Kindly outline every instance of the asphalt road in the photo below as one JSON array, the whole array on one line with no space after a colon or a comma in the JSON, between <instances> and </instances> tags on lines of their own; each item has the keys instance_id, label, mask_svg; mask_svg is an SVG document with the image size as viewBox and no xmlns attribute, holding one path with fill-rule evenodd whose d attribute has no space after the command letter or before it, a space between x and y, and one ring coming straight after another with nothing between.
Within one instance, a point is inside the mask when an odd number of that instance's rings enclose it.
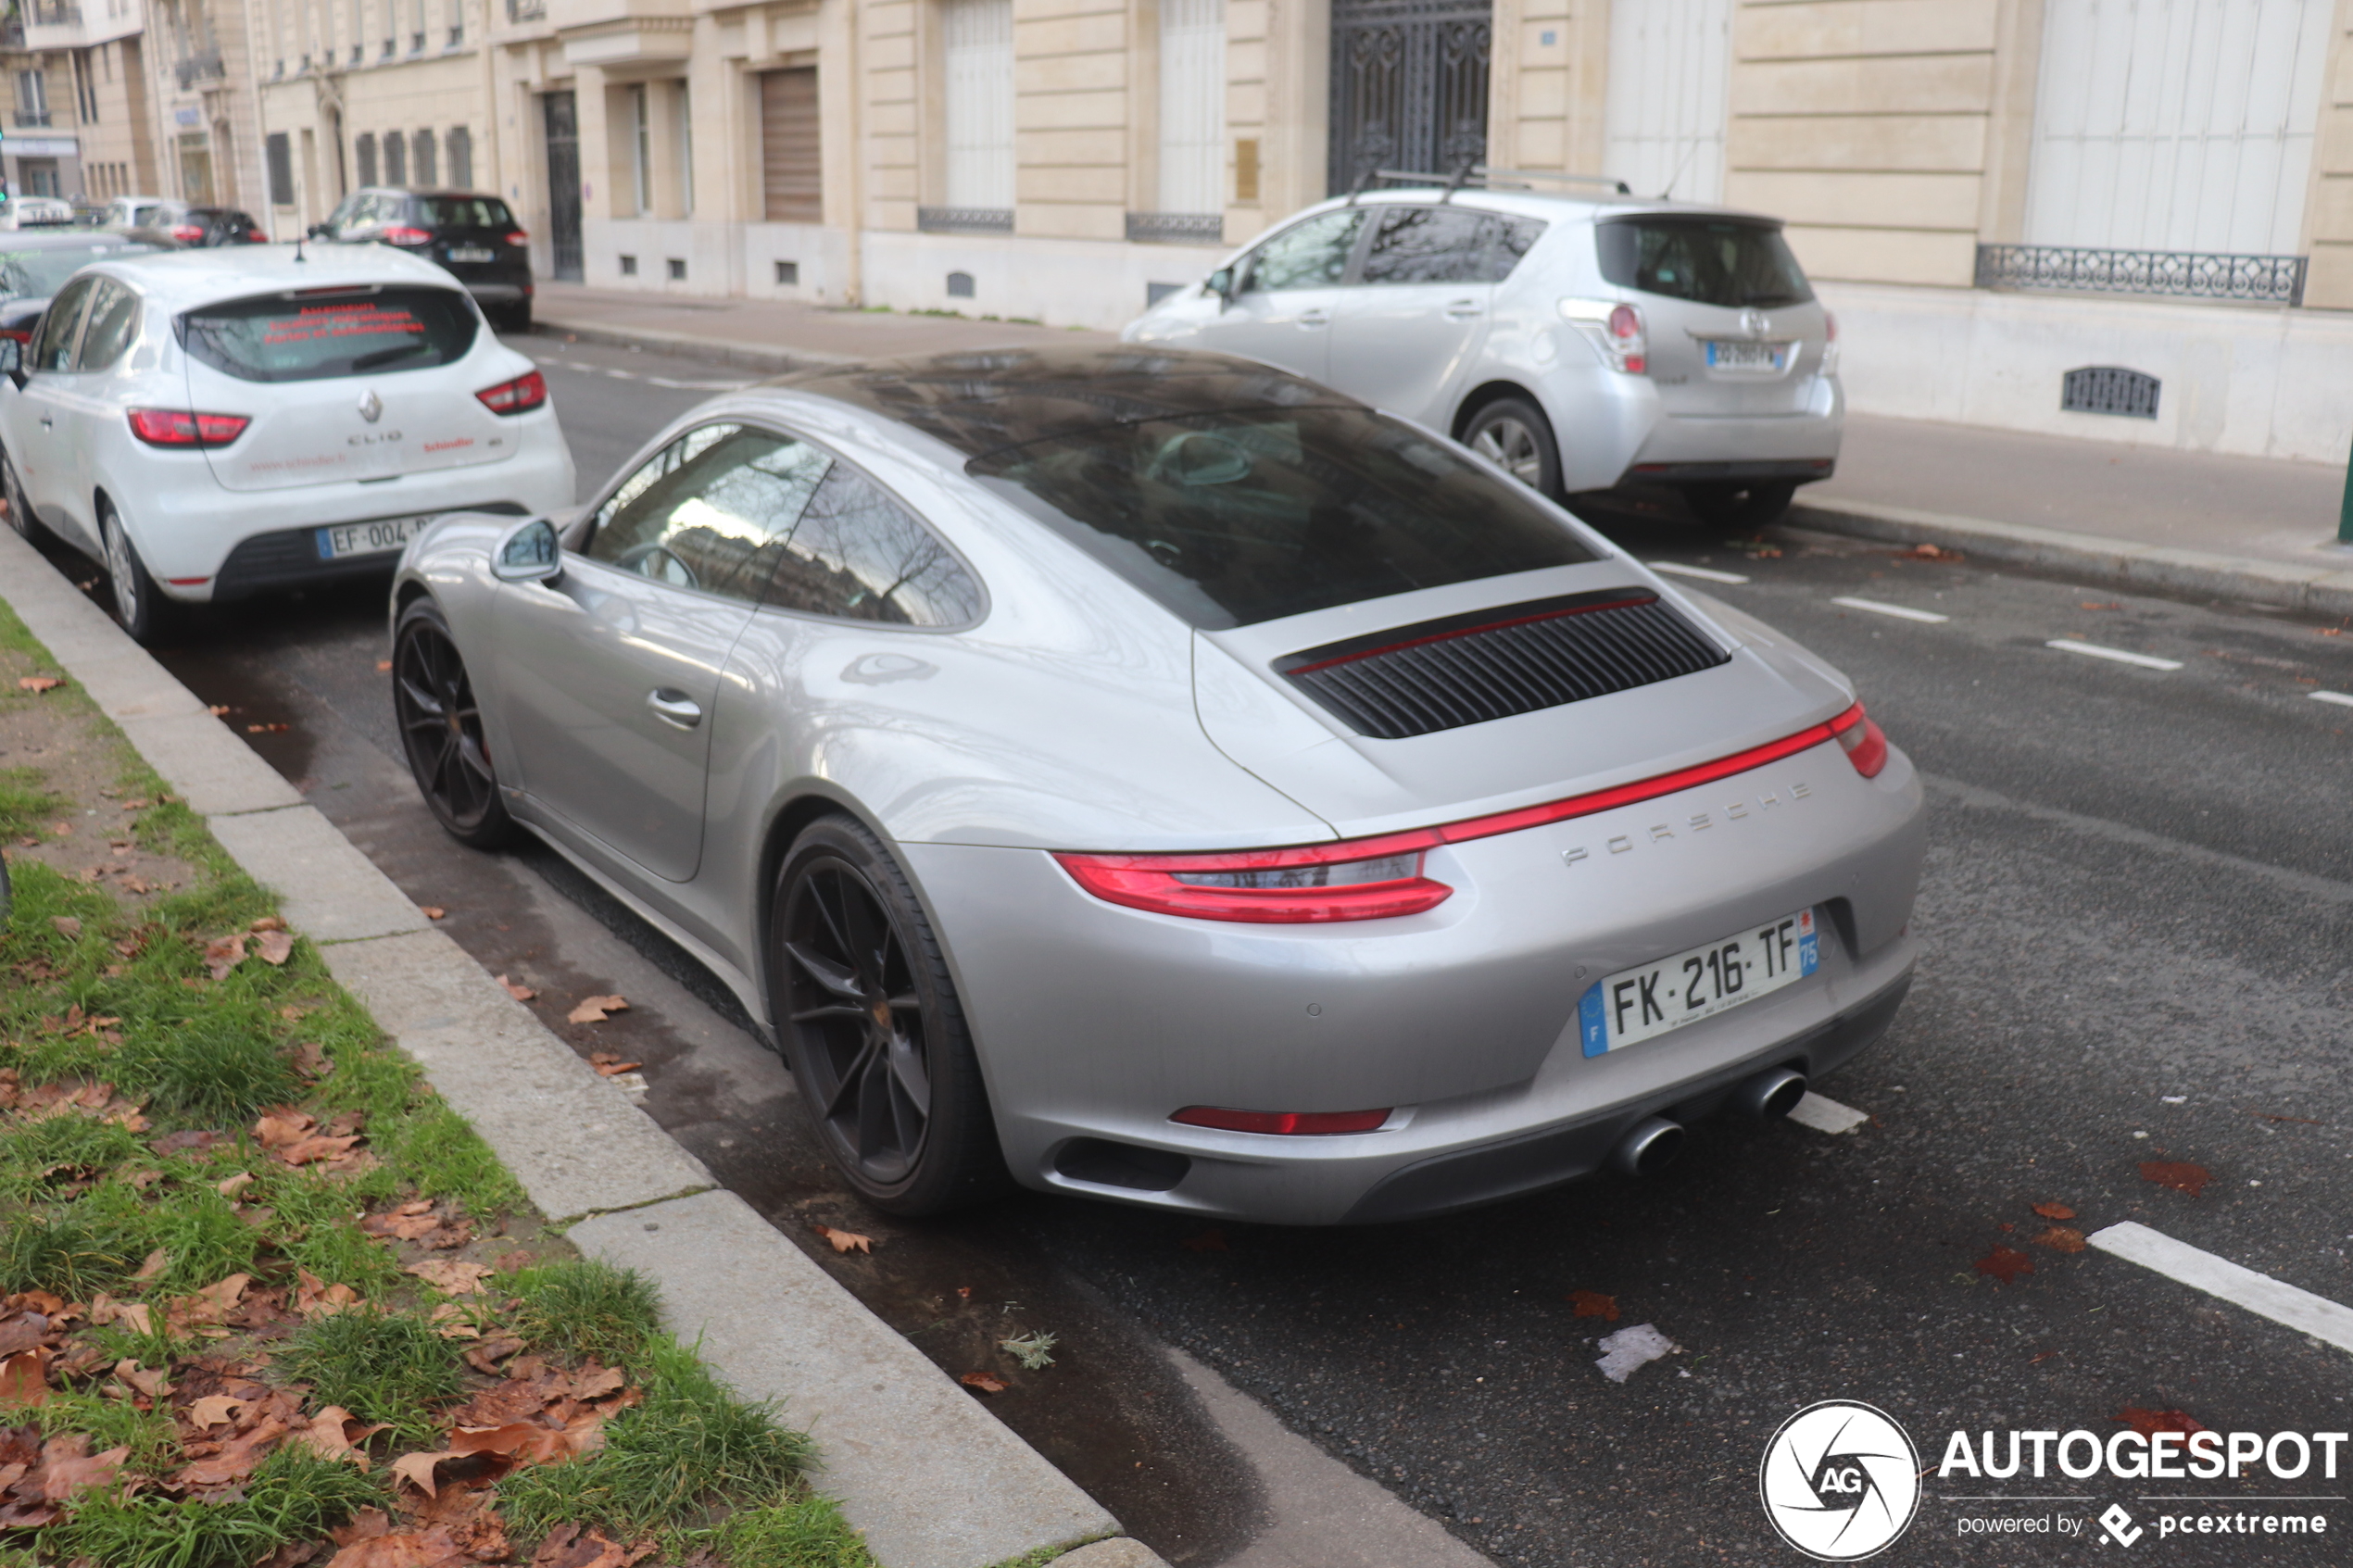
<instances>
[{"instance_id":1,"label":"asphalt road","mask_svg":"<svg viewBox=\"0 0 2353 1568\"><path fill-rule=\"evenodd\" d=\"M577 1046L643 1061L648 1110L948 1371L1000 1370L1014 1384L993 1407L1173 1562L1210 1565L1243 1550L1266 1508L1246 1459L1220 1437L1162 1351L1176 1346L1271 1407L1290 1426L1504 1564L1795 1562L1758 1508L1755 1468L1768 1435L1814 1400L1860 1399L1894 1414L1934 1465L1953 1428L2119 1431L2125 1411L2177 1411L2221 1432L2353 1429L2353 1356L2111 1256L2045 1247L2035 1203L2068 1205L2082 1232L2127 1219L2334 1301L2353 1303L2348 1002L2353 1002L2353 709L2310 694L2353 694L2353 633L2244 609L2143 596L1797 533L1735 549L1665 509L1599 520L1643 556L1747 577L1699 587L1794 634L1853 675L1875 717L1929 776L1932 850L1916 924L1925 952L1913 993L1886 1043L1819 1089L1869 1119L1840 1136L1796 1125L1707 1124L1679 1165L1645 1182L1612 1177L1445 1221L1328 1233L1198 1224L1143 1211L1038 1196L935 1224L872 1217L833 1185L797 1122L788 1081L707 974L545 853L476 856L435 833L394 758L381 596L346 593L242 609L198 624L165 661L253 734L253 742L492 970L539 990L543 1016ZM2139 1517L2220 1505L2145 1501L2148 1493L2311 1498L2337 1538L2145 1537L2169 1563L2343 1562L2353 1479L2290 1481L1927 1480L1918 1519L1887 1562L2074 1562L2107 1548L2091 1518L2114 1501ZM531 339L545 359L586 490L725 370ZM1596 1371L1600 1336L1648 1323L1680 1348L1617 1384ZM2089 1535L1963 1536L1960 1520L2010 1513L2082 1521ZM994 1341L1033 1328L1061 1336L1055 1369L1017 1374ZM598 1026L561 1021L578 997L622 991L633 1008ZM2202 1166L2197 1196L2143 1178L2148 1161ZM873 1257L833 1255L814 1221L874 1236ZM2158 671L2051 647L2071 641L2179 663ZM2006 1284L1976 1266L2004 1247L2032 1261ZM1843 596L1948 616L1932 623L1837 604ZM1578 1315L1573 1292L1613 1298L1617 1319Z\"/></svg>"}]
</instances>

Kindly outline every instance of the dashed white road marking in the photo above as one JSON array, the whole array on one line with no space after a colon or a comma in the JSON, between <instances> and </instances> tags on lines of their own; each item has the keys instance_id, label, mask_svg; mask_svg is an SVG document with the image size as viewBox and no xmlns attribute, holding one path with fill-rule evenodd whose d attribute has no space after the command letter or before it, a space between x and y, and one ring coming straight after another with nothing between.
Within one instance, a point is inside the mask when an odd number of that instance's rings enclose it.
<instances>
[{"instance_id":1,"label":"dashed white road marking","mask_svg":"<svg viewBox=\"0 0 2353 1568\"><path fill-rule=\"evenodd\" d=\"M1836 1135L1851 1132L1869 1120L1869 1114L1808 1091L1788 1114L1787 1119L1826 1134Z\"/></svg>"},{"instance_id":2,"label":"dashed white road marking","mask_svg":"<svg viewBox=\"0 0 2353 1568\"><path fill-rule=\"evenodd\" d=\"M2341 706L2353 707L2353 694L2348 694L2326 690L2316 690L2307 694L2312 699Z\"/></svg>"},{"instance_id":3,"label":"dashed white road marking","mask_svg":"<svg viewBox=\"0 0 2353 1568\"><path fill-rule=\"evenodd\" d=\"M535 362L546 367L565 369L585 374L598 375L612 379L641 382L666 389L711 392L739 390L754 383L748 380L708 381L702 380L681 380L642 373L615 367L587 365L558 358L535 358Z\"/></svg>"},{"instance_id":4,"label":"dashed white road marking","mask_svg":"<svg viewBox=\"0 0 2353 1568\"><path fill-rule=\"evenodd\" d=\"M2088 1245L2346 1350L2353 1351L2353 1310L2174 1239L2140 1223L2126 1221L2094 1233L2085 1238Z\"/></svg>"},{"instance_id":5,"label":"dashed white road marking","mask_svg":"<svg viewBox=\"0 0 2353 1568\"><path fill-rule=\"evenodd\" d=\"M1744 575L1668 561L1654 561L1647 563L1652 570L1668 574L1723 583L1739 584L1750 582L1750 578Z\"/></svg>"},{"instance_id":6,"label":"dashed white road marking","mask_svg":"<svg viewBox=\"0 0 2353 1568\"><path fill-rule=\"evenodd\" d=\"M2045 643L2047 647L2139 667L2160 671L2174 671L2183 668L2182 662L2070 639L2053 639Z\"/></svg>"},{"instance_id":7,"label":"dashed white road marking","mask_svg":"<svg viewBox=\"0 0 2353 1568\"><path fill-rule=\"evenodd\" d=\"M1947 615L1858 597L1836 596L1830 602L1847 608L1909 621L1930 623L1941 623L1951 620Z\"/></svg>"}]
</instances>

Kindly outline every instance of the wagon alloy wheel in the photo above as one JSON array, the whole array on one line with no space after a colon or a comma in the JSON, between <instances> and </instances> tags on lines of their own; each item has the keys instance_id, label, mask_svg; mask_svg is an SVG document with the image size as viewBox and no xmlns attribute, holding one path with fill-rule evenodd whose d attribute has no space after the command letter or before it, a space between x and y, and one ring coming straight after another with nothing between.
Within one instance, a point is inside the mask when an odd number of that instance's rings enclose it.
<instances>
[{"instance_id":1,"label":"wagon alloy wheel","mask_svg":"<svg viewBox=\"0 0 2353 1568\"><path fill-rule=\"evenodd\" d=\"M477 847L489 847L503 836L508 822L484 728L483 717L463 659L438 608L422 599L404 612L396 634L393 677L396 715L413 776L430 809L448 833Z\"/></svg>"},{"instance_id":2,"label":"wagon alloy wheel","mask_svg":"<svg viewBox=\"0 0 2353 1568\"><path fill-rule=\"evenodd\" d=\"M1558 499L1561 481L1558 455L1551 425L1540 408L1523 398L1505 395L1481 406L1463 426L1462 440L1474 451L1541 494Z\"/></svg>"},{"instance_id":3,"label":"wagon alloy wheel","mask_svg":"<svg viewBox=\"0 0 2353 1568\"><path fill-rule=\"evenodd\" d=\"M978 1064L941 947L904 872L879 838L848 816L826 816L804 829L779 869L769 941L773 1017L812 1125L830 1161L851 1188L871 1205L900 1214L928 1214L990 1198L1009 1185Z\"/></svg>"},{"instance_id":4,"label":"wagon alloy wheel","mask_svg":"<svg viewBox=\"0 0 2353 1568\"><path fill-rule=\"evenodd\" d=\"M1483 427L1473 441L1474 449L1523 482L1534 485L1541 472L1541 460L1533 433L1517 420L1500 419Z\"/></svg>"}]
</instances>

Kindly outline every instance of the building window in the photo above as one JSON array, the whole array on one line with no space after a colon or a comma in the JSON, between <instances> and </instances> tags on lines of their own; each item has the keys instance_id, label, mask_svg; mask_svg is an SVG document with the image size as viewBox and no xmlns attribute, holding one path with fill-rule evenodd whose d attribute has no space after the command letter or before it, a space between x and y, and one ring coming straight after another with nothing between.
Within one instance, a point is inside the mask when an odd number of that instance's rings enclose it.
<instances>
[{"instance_id":1,"label":"building window","mask_svg":"<svg viewBox=\"0 0 2353 1568\"><path fill-rule=\"evenodd\" d=\"M44 70L36 69L19 70L17 74L17 119L19 125L45 127L51 123Z\"/></svg>"},{"instance_id":2,"label":"building window","mask_svg":"<svg viewBox=\"0 0 2353 1568\"><path fill-rule=\"evenodd\" d=\"M355 138L354 148L359 184L363 187L378 184L377 148L376 139L372 133L362 132Z\"/></svg>"},{"instance_id":3,"label":"building window","mask_svg":"<svg viewBox=\"0 0 2353 1568\"><path fill-rule=\"evenodd\" d=\"M774 263L775 284L796 286L799 282L798 262L778 260Z\"/></svg>"},{"instance_id":4,"label":"building window","mask_svg":"<svg viewBox=\"0 0 2353 1568\"><path fill-rule=\"evenodd\" d=\"M1723 193L1732 0L1612 0L1608 27L1608 86L1604 107L1604 174L1624 181L1637 193L1705 202L1720 201Z\"/></svg>"},{"instance_id":5,"label":"building window","mask_svg":"<svg viewBox=\"0 0 2353 1568\"><path fill-rule=\"evenodd\" d=\"M946 0L943 19L946 157L944 196L950 210L1008 212L1013 207L1015 189L1013 50L1011 0Z\"/></svg>"},{"instance_id":6,"label":"building window","mask_svg":"<svg viewBox=\"0 0 2353 1568\"><path fill-rule=\"evenodd\" d=\"M413 133L412 137L415 181L418 185L429 187L438 183L436 142L433 132L430 129L421 129Z\"/></svg>"},{"instance_id":7,"label":"building window","mask_svg":"<svg viewBox=\"0 0 2353 1568\"><path fill-rule=\"evenodd\" d=\"M624 254L618 257L619 270L622 276L635 276L637 272L637 257Z\"/></svg>"},{"instance_id":8,"label":"building window","mask_svg":"<svg viewBox=\"0 0 2353 1568\"><path fill-rule=\"evenodd\" d=\"M686 281L687 274L687 264L684 258L672 257L666 259L667 274L670 281Z\"/></svg>"},{"instance_id":9,"label":"building window","mask_svg":"<svg viewBox=\"0 0 2353 1568\"><path fill-rule=\"evenodd\" d=\"M2334 7L2329 0L2282 0L2246 10L2243 27L2220 19L2239 8L2203 0L2139 0L2130 7L2090 0L2047 0L2024 236L2029 245L2179 252L2285 255L2298 248Z\"/></svg>"},{"instance_id":10,"label":"building window","mask_svg":"<svg viewBox=\"0 0 2353 1568\"><path fill-rule=\"evenodd\" d=\"M1158 109L1159 126L1158 211L1164 214L1218 214L1224 209L1224 104L1226 82L1224 0L1162 0Z\"/></svg>"},{"instance_id":11,"label":"building window","mask_svg":"<svg viewBox=\"0 0 2353 1568\"><path fill-rule=\"evenodd\" d=\"M296 203L292 167L290 139L286 132L271 132L265 137L265 157L270 197L273 207L291 207Z\"/></svg>"},{"instance_id":12,"label":"building window","mask_svg":"<svg viewBox=\"0 0 2353 1568\"><path fill-rule=\"evenodd\" d=\"M633 185L636 213L640 216L651 216L653 211L652 184L651 132L648 87L641 83L629 87Z\"/></svg>"},{"instance_id":13,"label":"building window","mask_svg":"<svg viewBox=\"0 0 2353 1568\"><path fill-rule=\"evenodd\" d=\"M764 217L770 222L818 223L822 221L821 129L816 66L761 72L760 80Z\"/></svg>"},{"instance_id":14,"label":"building window","mask_svg":"<svg viewBox=\"0 0 2353 1568\"><path fill-rule=\"evenodd\" d=\"M473 182L470 130L463 126L451 128L447 136L447 146L449 182L452 186L461 189L471 188Z\"/></svg>"},{"instance_id":15,"label":"building window","mask_svg":"<svg viewBox=\"0 0 2353 1568\"><path fill-rule=\"evenodd\" d=\"M77 100L77 109L80 121L84 124L94 124L98 119L98 107L94 78L86 54L69 55Z\"/></svg>"},{"instance_id":16,"label":"building window","mask_svg":"<svg viewBox=\"0 0 2353 1568\"><path fill-rule=\"evenodd\" d=\"M389 186L402 186L408 184L408 166L406 144L401 133L397 132L385 132L383 141L383 149L384 182Z\"/></svg>"},{"instance_id":17,"label":"building window","mask_svg":"<svg viewBox=\"0 0 2353 1568\"><path fill-rule=\"evenodd\" d=\"M691 91L687 81L675 82L673 103L674 114L674 132L678 155L678 170L681 213L690 217L694 210L694 177Z\"/></svg>"}]
</instances>

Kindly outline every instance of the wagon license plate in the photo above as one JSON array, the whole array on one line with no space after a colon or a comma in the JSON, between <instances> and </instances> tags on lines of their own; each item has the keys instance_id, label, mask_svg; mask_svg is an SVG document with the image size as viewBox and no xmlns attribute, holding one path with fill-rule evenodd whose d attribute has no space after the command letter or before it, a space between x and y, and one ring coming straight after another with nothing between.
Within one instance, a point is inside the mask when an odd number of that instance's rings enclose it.
<instances>
[{"instance_id":1,"label":"wagon license plate","mask_svg":"<svg viewBox=\"0 0 2353 1568\"><path fill-rule=\"evenodd\" d=\"M315 530L317 555L323 560L400 549L422 531L432 516L415 516L324 527Z\"/></svg>"},{"instance_id":2,"label":"wagon license plate","mask_svg":"<svg viewBox=\"0 0 2353 1568\"><path fill-rule=\"evenodd\" d=\"M488 247L470 246L452 246L447 253L449 261L462 263L485 263L494 259L494 251Z\"/></svg>"},{"instance_id":3,"label":"wagon license plate","mask_svg":"<svg viewBox=\"0 0 2353 1568\"><path fill-rule=\"evenodd\" d=\"M1819 965L1818 941L1814 912L1810 908L1670 957L1609 975L1590 987L1580 999L1579 1017L1583 1056L1591 1058L1635 1045L1763 997L1813 974Z\"/></svg>"},{"instance_id":4,"label":"wagon license plate","mask_svg":"<svg viewBox=\"0 0 2353 1568\"><path fill-rule=\"evenodd\" d=\"M1734 340L1708 340L1705 345L1707 366L1713 370L1779 371L1785 366L1789 344Z\"/></svg>"}]
</instances>

